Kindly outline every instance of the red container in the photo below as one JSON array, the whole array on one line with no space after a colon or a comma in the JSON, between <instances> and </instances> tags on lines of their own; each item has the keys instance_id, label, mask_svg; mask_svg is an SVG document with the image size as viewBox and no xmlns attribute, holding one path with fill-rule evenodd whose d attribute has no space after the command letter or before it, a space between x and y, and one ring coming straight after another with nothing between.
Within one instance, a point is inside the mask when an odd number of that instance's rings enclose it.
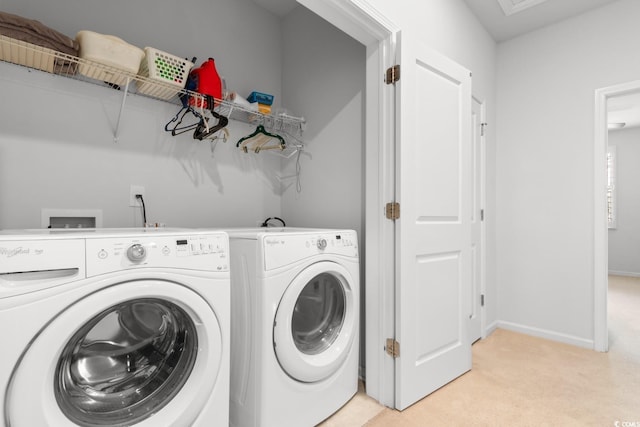
<instances>
[{"instance_id":1,"label":"red container","mask_svg":"<svg viewBox=\"0 0 640 427\"><path fill-rule=\"evenodd\" d=\"M201 94L210 96L218 100L222 99L222 86L221 79L217 72L214 59L210 58L199 67L191 70L190 75L193 80L194 79L196 91ZM193 106L207 108L213 108L215 105L208 105L207 101L200 98L196 99L193 97L189 100L189 104ZM218 105L217 101L213 104Z\"/></svg>"}]
</instances>

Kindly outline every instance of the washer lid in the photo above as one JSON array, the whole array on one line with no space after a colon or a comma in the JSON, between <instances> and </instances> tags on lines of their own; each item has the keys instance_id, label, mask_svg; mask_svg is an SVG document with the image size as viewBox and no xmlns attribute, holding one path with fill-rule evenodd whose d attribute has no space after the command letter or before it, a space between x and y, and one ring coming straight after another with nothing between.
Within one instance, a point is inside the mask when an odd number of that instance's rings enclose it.
<instances>
[{"instance_id":1,"label":"washer lid","mask_svg":"<svg viewBox=\"0 0 640 427\"><path fill-rule=\"evenodd\" d=\"M11 425L102 426L122 426L134 424L141 427L158 425L159 416L166 425L190 425L202 410L218 380L218 374L222 360L222 333L216 314L202 297L188 288L176 283L157 280L138 280L108 287L75 302L44 327L26 350L10 381L6 402L7 418Z\"/></svg>"},{"instance_id":2,"label":"washer lid","mask_svg":"<svg viewBox=\"0 0 640 427\"><path fill-rule=\"evenodd\" d=\"M302 271L287 288L278 306L273 330L274 350L282 369L293 379L303 382L316 382L327 378L339 369L349 353L357 330L358 302L354 297L354 290L357 285L347 270L338 263L324 261L313 264Z\"/></svg>"}]
</instances>

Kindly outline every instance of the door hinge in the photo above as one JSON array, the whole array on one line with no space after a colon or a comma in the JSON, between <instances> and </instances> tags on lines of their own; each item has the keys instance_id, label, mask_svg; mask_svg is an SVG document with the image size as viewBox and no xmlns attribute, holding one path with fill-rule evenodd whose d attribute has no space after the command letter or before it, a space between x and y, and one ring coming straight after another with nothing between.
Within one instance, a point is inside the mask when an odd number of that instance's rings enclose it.
<instances>
[{"instance_id":1,"label":"door hinge","mask_svg":"<svg viewBox=\"0 0 640 427\"><path fill-rule=\"evenodd\" d=\"M480 299L481 307L484 307L485 303L485 295L483 294L481 294Z\"/></svg>"},{"instance_id":2,"label":"door hinge","mask_svg":"<svg viewBox=\"0 0 640 427\"><path fill-rule=\"evenodd\" d=\"M480 220L483 221L484 221L484 209L481 209L480 212Z\"/></svg>"},{"instance_id":3,"label":"door hinge","mask_svg":"<svg viewBox=\"0 0 640 427\"><path fill-rule=\"evenodd\" d=\"M391 220L395 220L399 219L400 215L400 207L399 203L395 202L390 202L386 204L386 218Z\"/></svg>"},{"instance_id":4,"label":"door hinge","mask_svg":"<svg viewBox=\"0 0 640 427\"><path fill-rule=\"evenodd\" d=\"M398 358L399 356L400 349L399 348L399 344L396 340L392 338L388 338L387 340L386 338L386 344L385 349L386 353L394 358Z\"/></svg>"},{"instance_id":5,"label":"door hinge","mask_svg":"<svg viewBox=\"0 0 640 427\"><path fill-rule=\"evenodd\" d=\"M485 129L488 124L485 122L480 124L481 128L481 136L485 136Z\"/></svg>"},{"instance_id":6,"label":"door hinge","mask_svg":"<svg viewBox=\"0 0 640 427\"><path fill-rule=\"evenodd\" d=\"M400 76L400 67L399 65L395 65L393 66L388 68L386 72L386 76L385 80L386 84L394 84L399 80Z\"/></svg>"}]
</instances>

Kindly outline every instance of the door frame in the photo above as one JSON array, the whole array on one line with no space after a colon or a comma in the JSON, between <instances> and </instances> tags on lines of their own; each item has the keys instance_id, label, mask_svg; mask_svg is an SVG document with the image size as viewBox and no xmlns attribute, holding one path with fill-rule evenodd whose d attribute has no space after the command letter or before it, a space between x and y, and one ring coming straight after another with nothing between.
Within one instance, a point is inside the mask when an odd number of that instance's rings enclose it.
<instances>
[{"instance_id":1,"label":"door frame","mask_svg":"<svg viewBox=\"0 0 640 427\"><path fill-rule=\"evenodd\" d=\"M608 137L607 117L608 113L607 100L612 97L640 91L640 79L617 85L602 88L595 90L594 151L594 254L593 271L594 293L594 350L602 352L608 351L608 324L607 313L608 291L608 229L606 196L607 190L607 173L606 169Z\"/></svg>"},{"instance_id":2,"label":"door frame","mask_svg":"<svg viewBox=\"0 0 640 427\"><path fill-rule=\"evenodd\" d=\"M395 200L395 155L394 96L393 85L384 84L384 71L395 62L395 35L400 29L364 0L296 0L301 4L364 45L366 49L365 178L365 282L362 288L365 292L365 347L366 393L385 406L395 407L395 362L383 350L385 346L385 337L393 337L395 333L395 233L393 221L387 220L384 215L385 203Z\"/></svg>"},{"instance_id":3,"label":"door frame","mask_svg":"<svg viewBox=\"0 0 640 427\"><path fill-rule=\"evenodd\" d=\"M481 220L480 229L480 247L481 253L480 268L481 272L480 277L480 294L486 296L486 210L486 139L487 141L486 133L481 133L480 140L480 161L481 165L480 178L480 208L484 212L485 218ZM479 98L472 94L472 102L476 102L480 107L480 125L487 125L486 108L486 100ZM479 313L480 315L480 339L484 339L487 337L486 326L486 305L481 305Z\"/></svg>"}]
</instances>

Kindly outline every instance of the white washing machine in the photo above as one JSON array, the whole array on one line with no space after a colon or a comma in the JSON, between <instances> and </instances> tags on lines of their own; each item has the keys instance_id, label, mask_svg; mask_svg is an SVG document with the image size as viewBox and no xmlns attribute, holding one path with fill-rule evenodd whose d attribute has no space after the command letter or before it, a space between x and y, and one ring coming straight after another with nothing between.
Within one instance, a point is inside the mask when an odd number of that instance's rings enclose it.
<instances>
[{"instance_id":1,"label":"white washing machine","mask_svg":"<svg viewBox=\"0 0 640 427\"><path fill-rule=\"evenodd\" d=\"M231 259L232 311L230 425L240 427L255 427L314 426L338 410L357 392L358 379L359 327L359 264L357 238L355 231L282 228L259 228L261 229L229 230Z\"/></svg>"},{"instance_id":2,"label":"white washing machine","mask_svg":"<svg viewBox=\"0 0 640 427\"><path fill-rule=\"evenodd\" d=\"M98 229L79 231L57 230L0 231L0 321L3 345L0 354L0 420L10 427L63 426L228 426L229 376L230 290L228 237L224 232L165 229Z\"/></svg>"}]
</instances>

